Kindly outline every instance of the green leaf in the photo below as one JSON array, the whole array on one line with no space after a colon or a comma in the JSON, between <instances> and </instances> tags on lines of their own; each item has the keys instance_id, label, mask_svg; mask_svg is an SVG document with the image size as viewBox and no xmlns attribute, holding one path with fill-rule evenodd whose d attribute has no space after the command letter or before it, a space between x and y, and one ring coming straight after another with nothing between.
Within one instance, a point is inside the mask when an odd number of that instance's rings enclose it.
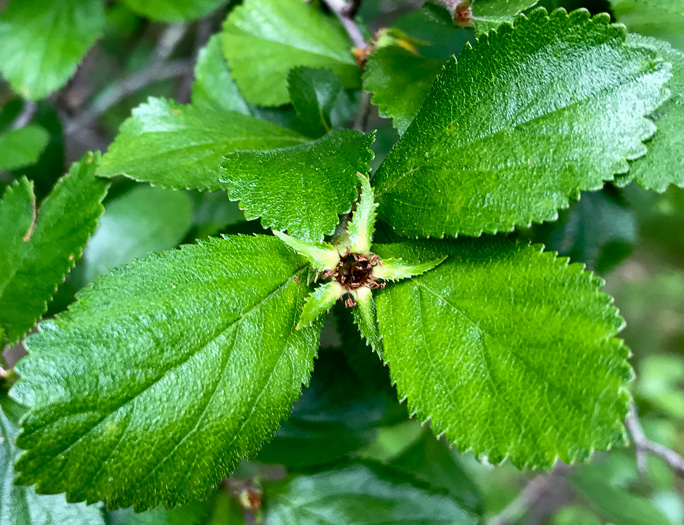
<instances>
[{"instance_id":1,"label":"green leaf","mask_svg":"<svg viewBox=\"0 0 684 525\"><path fill-rule=\"evenodd\" d=\"M300 66L329 69L339 77L344 87L353 88L360 86L360 70L351 52L352 44L339 23L332 17L324 15L317 7L298 0L247 0L232 10L223 27L224 52L228 60L233 77L243 96L250 103L266 106L276 106L288 103L287 76L290 69Z\"/></svg>"},{"instance_id":2,"label":"green leaf","mask_svg":"<svg viewBox=\"0 0 684 525\"><path fill-rule=\"evenodd\" d=\"M512 23L518 14L532 7L537 4L540 0L476 0L472 6L472 10L473 24L478 34L494 29L505 22Z\"/></svg>"},{"instance_id":3,"label":"green leaf","mask_svg":"<svg viewBox=\"0 0 684 525\"><path fill-rule=\"evenodd\" d=\"M89 282L99 275L105 274L108 270L129 262L135 258L142 257L148 253L176 247L180 243L191 226L192 216L192 202L186 193L167 189L150 187L137 187L108 203L99 226L86 248L83 260L85 281Z\"/></svg>"},{"instance_id":4,"label":"green leaf","mask_svg":"<svg viewBox=\"0 0 684 525\"><path fill-rule=\"evenodd\" d=\"M443 493L431 490L429 486L419 482L415 478L385 466L368 463L354 463L340 468L308 475L296 475L265 486L265 494L268 499L265 515L265 522L274 525L368 525L382 523L400 523L408 525L420 525L446 523L455 525L478 523L478 519L464 509L455 501Z\"/></svg>"},{"instance_id":5,"label":"green leaf","mask_svg":"<svg viewBox=\"0 0 684 525\"><path fill-rule=\"evenodd\" d=\"M219 181L221 158L227 153L238 150L257 150L279 148L300 144L307 141L305 137L262 120L239 113L192 106L184 106L166 99L150 98L147 103L133 110L132 116L124 122L118 136L102 160L98 175L111 177L122 174L137 180L169 188L182 189L218 190L224 187Z\"/></svg>"},{"instance_id":6,"label":"green leaf","mask_svg":"<svg viewBox=\"0 0 684 525\"><path fill-rule=\"evenodd\" d=\"M3 495L0 499L0 522L4 525L52 525L60 523L67 525L104 525L105 521L100 507L77 504L67 503L63 495L37 495L33 489L14 485L12 481L14 475L12 465L19 453L13 443L19 431L5 413L8 401L4 399L0 412L0 491Z\"/></svg>"},{"instance_id":7,"label":"green leaf","mask_svg":"<svg viewBox=\"0 0 684 525\"><path fill-rule=\"evenodd\" d=\"M19 484L36 484L37 492L65 492L70 501L105 501L109 509L132 506L139 511L160 505L175 506L204 496L244 457L254 454L275 432L282 418L289 414L311 372L318 345L319 329L293 331L304 297L311 291L303 278L309 266L277 239L271 236L218 238L149 257L112 271L79 294L79 301L53 322L42 323L40 331L26 340L29 355L16 366L20 378L10 393L29 409L17 445L27 451L16 463ZM69 372L55 375L55 369Z\"/></svg>"},{"instance_id":8,"label":"green leaf","mask_svg":"<svg viewBox=\"0 0 684 525\"><path fill-rule=\"evenodd\" d=\"M374 191L368 179L369 178L359 172L357 175L361 184L360 196L352 218L348 225L348 246L352 253L365 254L370 251L374 233L377 213L376 211L377 205L374 199Z\"/></svg>"},{"instance_id":9,"label":"green leaf","mask_svg":"<svg viewBox=\"0 0 684 525\"><path fill-rule=\"evenodd\" d=\"M392 118L394 126L402 135L421 107L443 62L419 56L398 45L391 45L379 49L370 55L366 63L364 77L364 90L372 94L372 103L378 106L380 115L387 118Z\"/></svg>"},{"instance_id":10,"label":"green leaf","mask_svg":"<svg viewBox=\"0 0 684 525\"><path fill-rule=\"evenodd\" d=\"M422 262L408 263L400 259L391 258L387 259L383 259L382 264L375 267L373 273L377 278L385 280L396 281L412 277L421 275L433 269L441 264L446 260L447 256L443 256L436 259Z\"/></svg>"},{"instance_id":11,"label":"green leaf","mask_svg":"<svg viewBox=\"0 0 684 525\"><path fill-rule=\"evenodd\" d=\"M41 126L29 125L24 127L6 132L0 134L0 171L7 170L13 170L35 164L44 150L49 140L49 135Z\"/></svg>"},{"instance_id":12,"label":"green leaf","mask_svg":"<svg viewBox=\"0 0 684 525\"><path fill-rule=\"evenodd\" d=\"M672 64L673 79L667 85L673 95L652 116L658 130L648 145L648 155L634 162L630 170L639 185L643 188L662 192L672 183L684 188L684 135L682 131L684 127L684 53L673 48L665 42L656 39L630 33L628 40L629 45L656 50L661 58ZM684 15L681 30L684 35Z\"/></svg>"},{"instance_id":13,"label":"green leaf","mask_svg":"<svg viewBox=\"0 0 684 525\"><path fill-rule=\"evenodd\" d=\"M660 38L668 41L679 50L684 51L684 7L681 0L610 0L611 7L618 21L624 24L632 31Z\"/></svg>"},{"instance_id":14,"label":"green leaf","mask_svg":"<svg viewBox=\"0 0 684 525\"><path fill-rule=\"evenodd\" d=\"M7 190L0 204L0 325L4 328L9 345L15 343L32 328L47 308L47 304L58 286L81 255L84 247L96 227L103 210L101 203L108 189L108 183L95 178L94 174L100 154L88 154L79 162L74 164L69 174L61 179L37 211L31 183L26 178L22 178Z\"/></svg>"},{"instance_id":15,"label":"green leaf","mask_svg":"<svg viewBox=\"0 0 684 525\"><path fill-rule=\"evenodd\" d=\"M357 172L367 173L374 155L370 147L374 140L374 133L365 134L352 130L338 130L317 140L296 146L268 151L235 151L226 155L222 167L222 182L226 185L229 197L233 200L239 200L248 220L261 216L262 225L276 230L286 230L293 236L312 241L321 241L326 234L333 234L339 221L338 214L348 213L358 196L357 187L358 183Z\"/></svg>"},{"instance_id":16,"label":"green leaf","mask_svg":"<svg viewBox=\"0 0 684 525\"><path fill-rule=\"evenodd\" d=\"M407 398L409 410L422 421L430 420L435 435L443 435L462 452L470 450L496 464L507 458L518 467L550 467L558 457L566 463L587 459L594 449L607 449L624 438L622 421L628 410L628 396L625 386L632 376L625 345L615 337L623 323L610 297L600 292L601 280L577 266L534 247L500 238L485 238L472 240L376 246L375 251L382 257L400 257L406 260L427 260L448 254L447 261L425 275L389 285L376 296L377 311L385 358L401 398Z\"/></svg>"},{"instance_id":17,"label":"green leaf","mask_svg":"<svg viewBox=\"0 0 684 525\"><path fill-rule=\"evenodd\" d=\"M222 109L230 111L235 111L245 114L250 114L249 108L239 93L232 79L223 53L220 35L213 35L205 47L200 50L194 72L194 81L192 91L192 101L193 105L217 109Z\"/></svg>"},{"instance_id":18,"label":"green leaf","mask_svg":"<svg viewBox=\"0 0 684 525\"><path fill-rule=\"evenodd\" d=\"M173 23L178 23L206 16L217 9L227 1L225 0L194 0L190 1L184 0L123 0L124 3L132 10L146 17L156 20Z\"/></svg>"},{"instance_id":19,"label":"green leaf","mask_svg":"<svg viewBox=\"0 0 684 525\"><path fill-rule=\"evenodd\" d=\"M303 307L302 312L295 330L299 330L303 328L311 326L320 316L329 311L342 294L343 288L338 282L332 281L319 286L307 297Z\"/></svg>"},{"instance_id":20,"label":"green leaf","mask_svg":"<svg viewBox=\"0 0 684 525\"><path fill-rule=\"evenodd\" d=\"M346 96L339 78L332 71L324 69L313 69L305 67L291 69L287 77L287 82L290 99L308 134L315 137L323 135L332 130L331 115L339 96Z\"/></svg>"},{"instance_id":21,"label":"green leaf","mask_svg":"<svg viewBox=\"0 0 684 525\"><path fill-rule=\"evenodd\" d=\"M378 329L375 300L374 300L371 288L363 287L356 291L356 298L357 306L352 310L354 317L354 321L358 328L360 333L371 348L381 357L383 356L382 344Z\"/></svg>"},{"instance_id":22,"label":"green leaf","mask_svg":"<svg viewBox=\"0 0 684 525\"><path fill-rule=\"evenodd\" d=\"M279 231L273 231L274 235L298 253L306 258L315 270L322 271L334 269L340 261L340 254L332 245L322 242L315 242L315 243L303 241L289 236Z\"/></svg>"},{"instance_id":23,"label":"green leaf","mask_svg":"<svg viewBox=\"0 0 684 525\"><path fill-rule=\"evenodd\" d=\"M380 217L402 235L436 236L509 231L516 226L553 219L580 190L597 190L617 173L627 173L630 160L643 156L647 150L641 141L655 133L654 123L644 117L665 99L663 85L670 75L668 66L659 62L653 52L624 45L624 29L611 25L604 14L591 19L584 9L568 14L559 9L550 15L540 8L528 17L518 16L514 27L504 23L499 30L481 36L474 46L465 48L458 61L450 60L434 84L423 107L374 177Z\"/></svg>"},{"instance_id":24,"label":"green leaf","mask_svg":"<svg viewBox=\"0 0 684 525\"><path fill-rule=\"evenodd\" d=\"M35 100L43 98L59 88L71 77L86 52L103 32L105 22L104 5L101 0L11 0L0 16L0 71L15 91L25 98Z\"/></svg>"}]
</instances>

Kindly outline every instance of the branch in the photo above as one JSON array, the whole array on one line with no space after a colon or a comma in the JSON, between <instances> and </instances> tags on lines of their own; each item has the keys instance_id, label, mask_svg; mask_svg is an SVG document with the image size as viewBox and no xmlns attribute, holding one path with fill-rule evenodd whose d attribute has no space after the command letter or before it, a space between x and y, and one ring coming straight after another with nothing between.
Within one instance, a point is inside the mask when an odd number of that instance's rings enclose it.
<instances>
[{"instance_id":1,"label":"branch","mask_svg":"<svg viewBox=\"0 0 684 525\"><path fill-rule=\"evenodd\" d=\"M630 412L625 421L626 426L632 436L636 450L637 456L637 460L640 470L645 470L645 459L647 454L650 453L657 455L668 463L672 469L676 471L680 476L684 477L684 458L672 450L658 443L652 441L647 438L640 423L636 406L632 401Z\"/></svg>"},{"instance_id":2,"label":"branch","mask_svg":"<svg viewBox=\"0 0 684 525\"><path fill-rule=\"evenodd\" d=\"M350 37L356 48L361 49L366 49L367 44L360 29L353 18L354 14L360 5L360 1L351 0L349 3L345 0L323 0L325 3L333 12L337 17Z\"/></svg>"},{"instance_id":3,"label":"branch","mask_svg":"<svg viewBox=\"0 0 684 525\"><path fill-rule=\"evenodd\" d=\"M38 108L36 103L31 101L25 101L23 108L21 112L13 122L10 127L11 130L15 130L23 127L29 123L32 119L36 112Z\"/></svg>"}]
</instances>

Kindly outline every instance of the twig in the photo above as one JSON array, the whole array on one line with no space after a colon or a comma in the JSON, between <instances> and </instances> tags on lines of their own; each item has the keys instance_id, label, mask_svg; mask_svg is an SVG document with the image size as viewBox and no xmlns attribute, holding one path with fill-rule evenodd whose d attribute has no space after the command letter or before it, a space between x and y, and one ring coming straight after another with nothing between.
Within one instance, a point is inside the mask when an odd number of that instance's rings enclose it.
<instances>
[{"instance_id":1,"label":"twig","mask_svg":"<svg viewBox=\"0 0 684 525\"><path fill-rule=\"evenodd\" d=\"M195 40L193 54L193 63L196 63L201 50L207 43L211 36L213 19L209 17L201 20L197 23ZM190 71L183 79L177 93L177 100L185 104L190 99L191 95L194 76Z\"/></svg>"},{"instance_id":2,"label":"twig","mask_svg":"<svg viewBox=\"0 0 684 525\"><path fill-rule=\"evenodd\" d=\"M353 129L364 132L367 130L368 124L371 108L371 94L364 92L362 94L358 112L352 128Z\"/></svg>"},{"instance_id":3,"label":"twig","mask_svg":"<svg viewBox=\"0 0 684 525\"><path fill-rule=\"evenodd\" d=\"M354 20L353 17L354 10L358 8L353 0L350 3L345 0L324 0L325 4L329 7L338 18L354 44L355 47L359 49L366 49L367 44L360 29Z\"/></svg>"},{"instance_id":4,"label":"twig","mask_svg":"<svg viewBox=\"0 0 684 525\"><path fill-rule=\"evenodd\" d=\"M26 101L21 112L14 121L11 126L12 131L23 127L29 123L35 114L38 108L36 103L31 101Z\"/></svg>"},{"instance_id":5,"label":"twig","mask_svg":"<svg viewBox=\"0 0 684 525\"><path fill-rule=\"evenodd\" d=\"M160 64L166 61L174 51L187 32L189 25L184 23L182 24L176 24L168 26L161 35L157 43L154 60L152 67L156 64Z\"/></svg>"},{"instance_id":6,"label":"twig","mask_svg":"<svg viewBox=\"0 0 684 525\"><path fill-rule=\"evenodd\" d=\"M626 419L625 423L633 439L636 450L638 467L641 471L645 471L645 459L648 452L657 455L668 463L672 469L676 471L680 476L684 477L684 458L672 450L658 443L652 441L647 438L640 423L636 406L632 401L630 412Z\"/></svg>"}]
</instances>

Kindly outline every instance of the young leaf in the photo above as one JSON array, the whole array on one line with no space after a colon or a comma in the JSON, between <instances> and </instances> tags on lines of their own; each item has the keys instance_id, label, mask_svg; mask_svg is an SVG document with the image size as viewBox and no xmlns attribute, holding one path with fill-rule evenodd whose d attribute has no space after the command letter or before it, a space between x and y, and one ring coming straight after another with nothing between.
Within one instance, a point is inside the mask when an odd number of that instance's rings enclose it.
<instances>
[{"instance_id":1,"label":"young leaf","mask_svg":"<svg viewBox=\"0 0 684 525\"><path fill-rule=\"evenodd\" d=\"M62 86L71 76L86 52L102 33L105 22L104 5L101 0L11 0L0 16L0 71L15 91L25 98L35 100L43 98Z\"/></svg>"},{"instance_id":2,"label":"young leaf","mask_svg":"<svg viewBox=\"0 0 684 525\"><path fill-rule=\"evenodd\" d=\"M278 231L273 231L274 235L298 253L306 258L315 270L321 271L330 270L336 267L340 260L340 254L333 246L327 243L319 242L313 243L300 240Z\"/></svg>"},{"instance_id":3,"label":"young leaf","mask_svg":"<svg viewBox=\"0 0 684 525\"><path fill-rule=\"evenodd\" d=\"M575 265L532 247L498 237L456 242L374 246L378 255L414 260L450 255L444 263L422 276L389 285L376 296L377 312L385 359L402 398L407 398L409 409L422 421L430 420L435 435L443 435L462 452L470 450L496 464L508 458L518 467L550 467L558 458L568 463L588 458L594 449L607 449L624 438L622 422L628 410L628 396L625 386L632 376L625 345L614 337L623 324L609 297L599 291L602 281Z\"/></svg>"},{"instance_id":4,"label":"young leaf","mask_svg":"<svg viewBox=\"0 0 684 525\"><path fill-rule=\"evenodd\" d=\"M303 277L309 268L304 261L274 237L233 237L208 241L143 259L113 271L80 293L78 302L54 321L43 323L39 332L26 340L29 355L16 365L20 378L10 393L29 409L17 445L26 450L15 465L18 484L35 484L38 492L65 492L70 501L106 501L108 508L134 506L136 510L178 505L204 496L244 457L254 454L275 432L308 381L317 349L320 327L298 332L293 331L305 296L311 291Z\"/></svg>"},{"instance_id":5,"label":"young leaf","mask_svg":"<svg viewBox=\"0 0 684 525\"><path fill-rule=\"evenodd\" d=\"M259 216L263 225L276 230L286 230L293 236L312 241L321 241L326 234L332 234L339 221L339 214L347 213L358 196L357 187L358 183L357 172L367 173L374 155L370 147L374 140L374 133L365 134L352 130L337 130L317 140L296 146L266 151L237 151L227 154L222 164L223 182L232 200L239 200L248 220Z\"/></svg>"},{"instance_id":6,"label":"young leaf","mask_svg":"<svg viewBox=\"0 0 684 525\"><path fill-rule=\"evenodd\" d=\"M319 286L306 298L300 318L295 329L298 330L309 326L323 314L330 310L337 300L341 297L343 289L338 282L332 281Z\"/></svg>"},{"instance_id":7,"label":"young leaf","mask_svg":"<svg viewBox=\"0 0 684 525\"><path fill-rule=\"evenodd\" d=\"M382 523L401 523L407 525L420 525L428 523L447 523L456 525L477 524L479 519L467 511L448 495L434 490L407 474L386 466L369 463L354 463L346 466L313 474L291 476L281 481L266 485L265 492L268 502L265 519L266 523L285 525L366 525Z\"/></svg>"},{"instance_id":8,"label":"young leaf","mask_svg":"<svg viewBox=\"0 0 684 525\"><path fill-rule=\"evenodd\" d=\"M626 25L632 31L652 36L666 40L681 51L684 51L684 7L681 0L610 0L611 7L618 21Z\"/></svg>"},{"instance_id":9,"label":"young leaf","mask_svg":"<svg viewBox=\"0 0 684 525\"><path fill-rule=\"evenodd\" d=\"M192 216L192 202L186 193L167 189L143 186L137 187L108 203L98 228L86 247L83 260L85 282L91 282L96 276L104 274L110 269L129 262L135 258L142 257L151 252L174 248L180 243L191 226Z\"/></svg>"},{"instance_id":10,"label":"young leaf","mask_svg":"<svg viewBox=\"0 0 684 525\"><path fill-rule=\"evenodd\" d=\"M402 135L420 109L431 87L433 82L443 63L439 61L422 57L398 45L390 45L379 49L370 55L366 63L364 77L364 90L372 94L372 102L378 106L380 115L384 117L393 119L393 125Z\"/></svg>"},{"instance_id":11,"label":"young leaf","mask_svg":"<svg viewBox=\"0 0 684 525\"><path fill-rule=\"evenodd\" d=\"M352 218L348 226L348 246L352 253L364 254L370 251L375 228L377 203L376 205L374 198L374 192L367 177L359 172L357 175L361 184L360 197Z\"/></svg>"},{"instance_id":12,"label":"young leaf","mask_svg":"<svg viewBox=\"0 0 684 525\"><path fill-rule=\"evenodd\" d=\"M354 318L354 321L358 328L360 333L371 348L382 358L383 352L378 327L375 301L371 289L364 287L357 290L356 297L357 307L352 310Z\"/></svg>"},{"instance_id":13,"label":"young leaf","mask_svg":"<svg viewBox=\"0 0 684 525\"><path fill-rule=\"evenodd\" d=\"M682 132L684 128L684 53L673 48L664 41L631 33L628 37L628 43L633 46L653 49L667 62L672 64L673 79L667 85L673 95L652 116L658 129L652 140L648 144L648 155L634 162L629 170L641 187L662 192L672 183L684 188L684 136ZM680 29L684 34L684 17Z\"/></svg>"},{"instance_id":14,"label":"young leaf","mask_svg":"<svg viewBox=\"0 0 684 525\"><path fill-rule=\"evenodd\" d=\"M226 2L228 0L194 0L190 1L184 0L122 0L131 10L154 20L172 23L178 23L206 16Z\"/></svg>"},{"instance_id":15,"label":"young leaf","mask_svg":"<svg viewBox=\"0 0 684 525\"><path fill-rule=\"evenodd\" d=\"M382 260L382 265L377 266L374 270L374 274L377 278L385 280L396 281L412 277L421 275L429 271L443 263L447 256L443 256L432 260L422 262L409 263L399 259L390 258Z\"/></svg>"},{"instance_id":16,"label":"young leaf","mask_svg":"<svg viewBox=\"0 0 684 525\"><path fill-rule=\"evenodd\" d=\"M403 235L435 236L510 231L516 226L552 219L581 190L596 190L617 173L628 172L628 159L640 158L647 150L641 142L655 131L653 123L644 117L665 99L667 92L662 86L670 77L669 66L658 61L654 52L625 46L625 30L611 24L604 14L591 19L584 9L568 14L560 9L550 14L539 8L528 17L518 16L514 27L504 23L498 30L484 35L456 61L448 61L415 119L380 168L374 180L381 218Z\"/></svg>"},{"instance_id":17,"label":"young leaf","mask_svg":"<svg viewBox=\"0 0 684 525\"><path fill-rule=\"evenodd\" d=\"M169 188L182 189L218 190L224 187L219 181L221 159L227 152L238 150L259 150L286 147L309 141L305 137L262 120L233 111L219 111L209 108L186 106L164 99L150 98L147 103L135 108L131 117L124 122L119 134L102 161L97 175L111 177L122 174L137 180Z\"/></svg>"},{"instance_id":18,"label":"young leaf","mask_svg":"<svg viewBox=\"0 0 684 525\"><path fill-rule=\"evenodd\" d=\"M7 416L5 411L11 403L8 399L3 399L0 415L0 494L0 522L4 525L50 525L60 523L67 525L104 525L105 521L100 507L77 504L67 503L63 495L37 495L32 488L22 487L14 485L12 481L14 475L12 466L19 452L13 444L19 430Z\"/></svg>"},{"instance_id":19,"label":"young leaf","mask_svg":"<svg viewBox=\"0 0 684 525\"><path fill-rule=\"evenodd\" d=\"M297 113L309 134L316 137L331 131L332 127L331 120L331 114L339 96L344 94L343 87L338 77L332 71L324 69L313 69L305 67L291 69L287 77L287 82L290 99Z\"/></svg>"},{"instance_id":20,"label":"young leaf","mask_svg":"<svg viewBox=\"0 0 684 525\"><path fill-rule=\"evenodd\" d=\"M201 107L234 111L246 114L250 114L249 108L239 93L231 77L226 60L223 54L220 35L213 35L205 47L200 50L194 72L195 79L192 90L192 104Z\"/></svg>"},{"instance_id":21,"label":"young leaf","mask_svg":"<svg viewBox=\"0 0 684 525\"><path fill-rule=\"evenodd\" d=\"M339 77L344 87L351 88L360 86L360 71L351 52L352 45L343 29L334 18L324 15L318 7L298 0L247 0L231 11L224 25L223 32L224 53L228 59L232 74L243 96L250 103L266 106L276 106L288 103L287 76L290 69L300 66L329 69Z\"/></svg>"},{"instance_id":22,"label":"young leaf","mask_svg":"<svg viewBox=\"0 0 684 525\"><path fill-rule=\"evenodd\" d=\"M108 182L95 178L94 174L100 154L88 154L79 162L74 164L69 174L61 179L37 211L31 183L26 178L22 178L7 190L0 204L0 324L4 329L9 344L15 343L32 328L47 308L47 304L58 285L62 283L66 275L80 257L83 249L96 227L103 210L101 203L108 189Z\"/></svg>"},{"instance_id":23,"label":"young leaf","mask_svg":"<svg viewBox=\"0 0 684 525\"><path fill-rule=\"evenodd\" d=\"M537 4L540 0L476 0L472 5L472 15L474 28L478 34L486 32L497 27L505 22L512 23L518 14L532 7Z\"/></svg>"},{"instance_id":24,"label":"young leaf","mask_svg":"<svg viewBox=\"0 0 684 525\"><path fill-rule=\"evenodd\" d=\"M4 133L0 133L0 171L7 170L5 171L13 170L30 165L35 164L49 141L49 135L41 126L29 125L24 127Z\"/></svg>"}]
</instances>

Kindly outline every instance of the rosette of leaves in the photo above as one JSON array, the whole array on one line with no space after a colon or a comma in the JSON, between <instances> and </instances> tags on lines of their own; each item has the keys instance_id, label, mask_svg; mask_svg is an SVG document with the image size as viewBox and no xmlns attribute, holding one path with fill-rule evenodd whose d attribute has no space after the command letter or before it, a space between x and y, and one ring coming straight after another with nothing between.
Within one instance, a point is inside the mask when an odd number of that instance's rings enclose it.
<instances>
[{"instance_id":1,"label":"rosette of leaves","mask_svg":"<svg viewBox=\"0 0 684 525\"><path fill-rule=\"evenodd\" d=\"M44 323L25 342L30 355L20 362L11 395L28 408L16 443L23 451L15 465L17 485L34 485L37 493L65 493L70 501L105 501L108 508L174 506L205 495L245 457L254 456L288 415L313 371L324 313L339 298L353 309L356 323L371 349L388 365L390 376L409 412L457 447L496 464L507 459L520 468L550 468L558 459L570 464L623 442L631 373L626 346L616 336L624 324L600 280L583 267L502 233L552 218L582 191L597 190L617 176L629 181L630 162L647 154L645 142L657 131L649 115L668 99L671 68L653 45L627 44L625 30L602 15L539 9L488 32L441 67L433 84L417 104L394 104L390 92L381 97L387 114L399 120L404 133L372 178L368 177L373 135L333 127L332 111L348 103L342 88L354 86L349 46L334 19L298 0L247 0L224 24L224 58L215 43L203 56L191 106L155 98L135 110L96 169L102 178L121 175L173 189L223 190L274 235L213 237L134 261L94 280L68 311ZM269 76L258 60L242 60L231 73L230 42L252 40L272 58L295 46L287 67L328 69L335 75L275 72L276 98L242 97L251 79ZM280 104L286 89L309 136L274 121L254 104ZM277 18L290 6L317 29L306 32L287 24L258 24L269 11ZM32 202L25 183L7 193L3 201L28 216ZM8 266L39 258L14 238L20 249L0 250L1 264ZM16 279L0 284L0 301L29 277L14 269ZM384 492L389 482L355 466L352 479L372 479ZM336 26L334 39L321 43L321 28ZM375 235L376 214L392 234ZM20 238L32 227L28 219L12 233ZM16 327L2 324L0 329L15 338ZM308 481L285 482L286 489Z\"/></svg>"}]
</instances>

